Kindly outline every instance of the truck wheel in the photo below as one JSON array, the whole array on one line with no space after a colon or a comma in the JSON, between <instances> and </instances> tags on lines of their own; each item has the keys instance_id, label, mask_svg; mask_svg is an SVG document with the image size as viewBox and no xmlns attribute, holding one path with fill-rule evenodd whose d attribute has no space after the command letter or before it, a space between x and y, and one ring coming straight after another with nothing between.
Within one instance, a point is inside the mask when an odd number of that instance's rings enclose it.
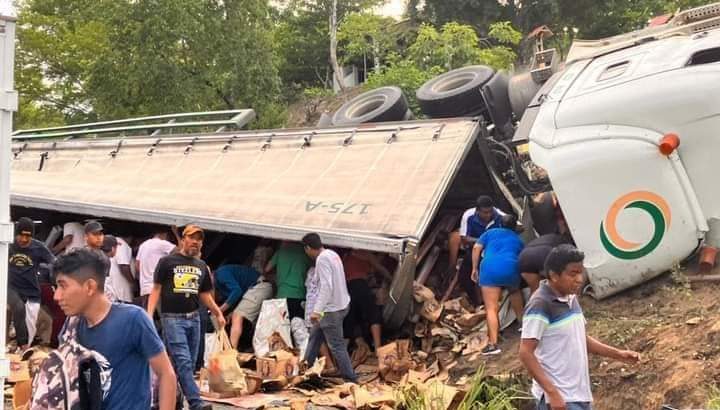
<instances>
[{"instance_id":1,"label":"truck wheel","mask_svg":"<svg viewBox=\"0 0 720 410\"><path fill-rule=\"evenodd\" d=\"M439 118L461 116L483 110L485 105L480 88L493 78L496 72L492 68L484 66L469 66L445 73L430 80L421 86L416 93L419 104L424 114L433 118Z\"/></svg>"},{"instance_id":2,"label":"truck wheel","mask_svg":"<svg viewBox=\"0 0 720 410\"><path fill-rule=\"evenodd\" d=\"M333 125L355 125L365 123L380 122L399 121L403 120L408 110L408 104L406 99L400 88L396 87L383 87L361 94L343 105L333 116Z\"/></svg>"}]
</instances>

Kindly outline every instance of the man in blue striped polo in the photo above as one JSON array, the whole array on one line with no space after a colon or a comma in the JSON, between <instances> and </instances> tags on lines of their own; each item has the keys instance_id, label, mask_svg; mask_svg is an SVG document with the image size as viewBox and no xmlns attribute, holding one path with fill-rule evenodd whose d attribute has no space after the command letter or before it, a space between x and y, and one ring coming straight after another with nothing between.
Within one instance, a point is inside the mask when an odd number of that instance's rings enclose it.
<instances>
[{"instance_id":1,"label":"man in blue striped polo","mask_svg":"<svg viewBox=\"0 0 720 410\"><path fill-rule=\"evenodd\" d=\"M552 250L546 259L545 268L548 279L543 281L528 303L523 320L522 337L519 354L523 364L533 379L532 393L537 401L537 410L592 410L592 397L588 361L588 352L630 363L636 363L640 357L637 352L617 349L604 344L586 334L584 316L576 295L580 292L584 283L583 266L584 254L571 245L560 245Z\"/></svg>"}]
</instances>

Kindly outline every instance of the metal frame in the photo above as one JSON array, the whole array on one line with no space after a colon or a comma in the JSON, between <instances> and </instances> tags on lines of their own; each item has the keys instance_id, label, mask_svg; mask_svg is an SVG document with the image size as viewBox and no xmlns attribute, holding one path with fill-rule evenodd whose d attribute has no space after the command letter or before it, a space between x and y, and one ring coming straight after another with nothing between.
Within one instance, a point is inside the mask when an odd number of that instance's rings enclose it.
<instances>
[{"instance_id":1,"label":"metal frame","mask_svg":"<svg viewBox=\"0 0 720 410\"><path fill-rule=\"evenodd\" d=\"M38 129L20 130L13 133L13 140L20 141L44 138L63 138L70 139L83 136L95 136L99 134L115 133L122 134L127 132L152 131L152 136L158 136L162 130L183 128L209 127L214 126L219 127L214 133L224 132L229 127L242 128L256 117L254 110L250 109L184 113L142 117L126 119ZM191 121L178 122L179 119L216 117L232 115L230 119ZM168 120L162 123L142 124L151 121L159 120Z\"/></svg>"},{"instance_id":2,"label":"metal frame","mask_svg":"<svg viewBox=\"0 0 720 410\"><path fill-rule=\"evenodd\" d=\"M308 232L308 228L298 228L280 225L260 224L226 220L218 218L196 217L189 215L182 215L159 211L151 211L121 207L116 207L77 202L63 201L32 196L16 195L11 195L12 205L17 206L65 212L71 209L73 213L138 222L145 222L180 226L191 223L198 223L208 230L262 237L268 237L283 240L298 241ZM409 238L396 238L361 234L350 232L314 230L322 236L324 242L330 245L346 248L360 248L374 251L399 254L404 253L407 244L416 240Z\"/></svg>"},{"instance_id":3,"label":"metal frame","mask_svg":"<svg viewBox=\"0 0 720 410\"><path fill-rule=\"evenodd\" d=\"M453 170L447 174L440 184L435 194L439 199L420 222L418 231L424 234L443 200L463 161L471 150L482 126L476 118L460 118L462 119L434 120L380 124L371 126L339 127L316 130L301 129L293 130L245 131L239 133L205 134L186 134L160 138L152 138L148 136L60 142L50 140L29 142L16 141L15 146L17 154L32 150L63 150L63 145L88 144L95 146L106 146L110 149L117 150L120 142L124 141L128 144L140 144L144 141L153 141L155 147L162 142L175 145L209 142L226 141L226 146L233 141L268 138L286 138L345 134L354 135L358 132L399 132L403 130L426 128L433 130L433 142L439 137L447 122L464 121L476 121L468 136L469 140L464 150L460 151L452 160ZM76 213L135 221L174 225L181 225L192 222L201 223L208 229L217 231L289 240L299 240L307 230L279 225L265 225L212 218L197 218L190 215L181 215L158 211L150 211L115 207L99 206L94 204L52 200L44 198L19 195L12 195L12 205L66 212L71 209ZM405 252L408 244L417 242L420 238L410 237L392 237L332 230L319 232L328 244L341 247L360 248L383 252L401 254Z\"/></svg>"},{"instance_id":4,"label":"metal frame","mask_svg":"<svg viewBox=\"0 0 720 410\"><path fill-rule=\"evenodd\" d=\"M0 15L0 156L0 307L0 360L0 385L9 376L9 363L5 355L6 351L7 295L8 263L7 264L9 245L13 240L13 226L10 219L10 174L12 117L18 106L18 96L13 86L14 64L15 18ZM0 410L4 409L4 399L0 404Z\"/></svg>"}]
</instances>

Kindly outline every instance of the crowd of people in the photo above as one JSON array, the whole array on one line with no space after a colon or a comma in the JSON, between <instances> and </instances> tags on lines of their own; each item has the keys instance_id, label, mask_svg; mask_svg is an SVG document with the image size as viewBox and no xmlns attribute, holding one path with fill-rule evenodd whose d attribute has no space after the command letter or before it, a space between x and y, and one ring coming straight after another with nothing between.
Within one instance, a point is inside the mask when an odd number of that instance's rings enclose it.
<instances>
[{"instance_id":1,"label":"crowd of people","mask_svg":"<svg viewBox=\"0 0 720 410\"><path fill-rule=\"evenodd\" d=\"M83 225L73 222L65 224L62 238L50 248L35 237L35 221L24 217L15 222L16 238L10 249L8 290L10 311L18 352L24 351L34 344L45 344L56 347L72 335L79 343L102 355L113 381L104 383L103 408L112 408L131 392L140 400L137 408L172 408L184 398L191 409L210 408L202 401L196 379L197 371L202 367L205 333L228 326L232 346L240 350L252 347L242 337L244 332L251 334L265 300L276 298L286 300L288 319L300 318L308 328L309 338L304 359L311 366L320 354L326 355L340 376L350 381L357 379L353 369L357 353L366 356L370 349L381 345L381 301L374 293L392 278L387 261L370 252L349 249L342 255L325 248L318 234L307 234L300 243L284 241L274 247L272 241L262 240L248 258L241 260L233 253L212 270L201 256L206 232L198 225L187 225L181 233L175 228L156 227L149 238L137 244L131 236L120 237L105 233L102 223L92 220ZM71 322L68 317L79 317L79 321ZM36 337L38 327L46 330Z\"/></svg>"},{"instance_id":2,"label":"crowd of people","mask_svg":"<svg viewBox=\"0 0 720 410\"><path fill-rule=\"evenodd\" d=\"M100 355L108 376L101 383L103 408L126 408L126 397L137 397L137 408L172 409L186 400L191 410L211 408L201 398L195 374L202 366L205 334L228 326L233 348L248 349L246 334L252 334L265 300L285 299L288 319L302 321L310 333L303 359L310 367L321 354L327 357L339 376L351 382L358 380L353 368L382 343L381 285L391 281L392 263L371 252L360 250L335 251L325 247L319 235L310 232L298 243L287 241L276 244L264 239L246 258L231 254L212 270L202 257L205 230L191 223L181 231L157 227L149 238L137 244L133 238L106 234L102 223L92 220L83 225L73 222L65 225L62 239L50 249L35 237L35 222L22 217L15 224L16 236L9 253L8 303L18 351L40 342L56 346L71 338ZM490 197L482 196L461 217L458 230L449 236L449 256L452 267L462 256L449 290L459 283L472 301L486 310L489 342L481 354L489 356L499 354L499 304L506 291L522 331L520 358L534 380L533 391L540 409L588 409L592 400L588 375L587 351L630 362L638 361L637 353L615 349L586 336L584 318L576 296L585 280L582 263L585 256L574 247L558 206L553 207L553 223L545 225L536 238L524 245L516 217L497 208ZM532 296L526 301L521 290L527 286Z\"/></svg>"},{"instance_id":3,"label":"crowd of people","mask_svg":"<svg viewBox=\"0 0 720 410\"><path fill-rule=\"evenodd\" d=\"M537 223L533 224L538 236L525 244L520 238L517 218L496 208L491 197L482 196L477 199L475 207L467 210L462 217L459 231L451 233L448 241L451 266L464 256L446 296L459 281L475 305L483 305L487 314L488 343L482 350L483 355L495 355L501 353L498 343L500 325L499 302L505 290L521 330L519 358L533 380L532 394L536 401L536 410L591 410L592 396L588 360L588 352L633 364L640 360L639 353L608 346L586 334L585 318L577 298L586 282L583 264L584 254L575 247L561 211L553 195L549 193L538 197L535 202ZM530 297L526 302L521 289L529 288Z\"/></svg>"}]
</instances>

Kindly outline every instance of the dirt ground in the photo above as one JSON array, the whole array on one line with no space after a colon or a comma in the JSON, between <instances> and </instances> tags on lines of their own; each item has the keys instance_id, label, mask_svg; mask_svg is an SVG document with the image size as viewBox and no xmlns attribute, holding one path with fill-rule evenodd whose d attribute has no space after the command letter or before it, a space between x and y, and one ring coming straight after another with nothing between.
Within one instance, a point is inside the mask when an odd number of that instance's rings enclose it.
<instances>
[{"instance_id":1,"label":"dirt ground","mask_svg":"<svg viewBox=\"0 0 720 410\"><path fill-rule=\"evenodd\" d=\"M666 274L646 284L603 301L596 301L585 295L581 301L588 323L588 334L615 346L641 352L642 358L639 364L631 366L598 357L591 357L591 374L596 410L660 409L664 403L678 409L702 409L707 404L710 386L720 385L720 284L704 283L690 286L682 274ZM504 332L503 352L501 356L468 364L470 368L485 365L488 375L525 374L517 357L519 334L514 326Z\"/></svg>"},{"instance_id":2,"label":"dirt ground","mask_svg":"<svg viewBox=\"0 0 720 410\"><path fill-rule=\"evenodd\" d=\"M297 101L291 104L288 109L288 117L286 127L292 128L299 127L314 127L320 118L321 114L325 112L331 115L342 106L341 105L365 91L362 87L355 87L347 90L343 93L336 96L332 96L312 98L302 97Z\"/></svg>"}]
</instances>

